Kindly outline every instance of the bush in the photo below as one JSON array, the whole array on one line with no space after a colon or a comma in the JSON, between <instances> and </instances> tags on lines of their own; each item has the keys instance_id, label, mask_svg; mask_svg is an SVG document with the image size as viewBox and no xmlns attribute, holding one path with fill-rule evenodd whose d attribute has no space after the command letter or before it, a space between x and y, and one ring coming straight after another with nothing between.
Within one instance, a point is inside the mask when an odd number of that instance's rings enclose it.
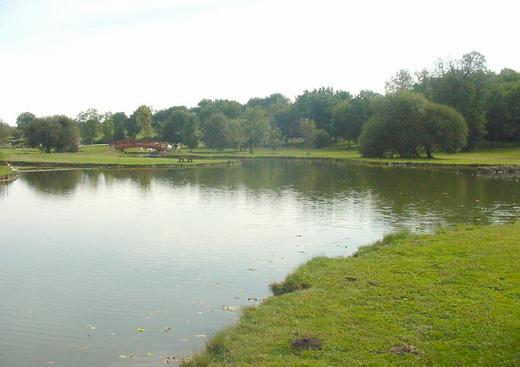
<instances>
[{"instance_id":1,"label":"bush","mask_svg":"<svg viewBox=\"0 0 520 367\"><path fill-rule=\"evenodd\" d=\"M330 135L324 130L322 129L317 129L315 133L315 146L318 148L322 148L327 146L330 145L331 139Z\"/></svg>"}]
</instances>

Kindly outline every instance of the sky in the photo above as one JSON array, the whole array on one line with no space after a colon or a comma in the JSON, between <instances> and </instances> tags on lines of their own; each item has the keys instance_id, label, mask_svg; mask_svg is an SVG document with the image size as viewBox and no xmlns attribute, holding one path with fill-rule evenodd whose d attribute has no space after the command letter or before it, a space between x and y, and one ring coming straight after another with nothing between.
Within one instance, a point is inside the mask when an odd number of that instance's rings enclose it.
<instances>
[{"instance_id":1,"label":"sky","mask_svg":"<svg viewBox=\"0 0 520 367\"><path fill-rule=\"evenodd\" d=\"M30 111L38 116L66 114L74 118L82 109L95 108L103 112L131 112L144 103L157 110L176 105L194 106L202 99L232 99L244 103L250 98L279 92L293 98L305 90L327 86L356 93L366 88L383 93L385 82L400 69L414 71L433 67L436 59L456 58L475 50L485 54L490 70L499 71L505 67L520 70L517 18L520 13L520 2L501 0L488 1L444 0L387 1L373 0L353 1L339 0L9 0L0 0L0 119L13 125L21 112Z\"/></svg>"}]
</instances>

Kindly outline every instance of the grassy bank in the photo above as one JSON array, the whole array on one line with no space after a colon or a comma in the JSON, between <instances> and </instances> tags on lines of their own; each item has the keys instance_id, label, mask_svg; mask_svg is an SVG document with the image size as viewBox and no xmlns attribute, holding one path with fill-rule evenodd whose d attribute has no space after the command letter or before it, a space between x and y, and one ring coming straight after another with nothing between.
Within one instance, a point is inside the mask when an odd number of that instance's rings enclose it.
<instances>
[{"instance_id":1,"label":"grassy bank","mask_svg":"<svg viewBox=\"0 0 520 367\"><path fill-rule=\"evenodd\" d=\"M388 237L380 243L364 248L353 258L317 258L302 266L273 288L279 295L270 298L258 307L245 309L238 325L222 332L211 340L205 353L182 366L456 366L520 366L520 224L499 226L465 227L423 236L400 234Z\"/></svg>"},{"instance_id":2,"label":"grassy bank","mask_svg":"<svg viewBox=\"0 0 520 367\"><path fill-rule=\"evenodd\" d=\"M87 166L92 166L153 167L190 167L228 164L233 162L226 158L213 158L209 157L194 159L193 162L184 162L180 163L177 158L155 158L130 154L124 154L109 148L107 145L82 146L80 151L75 153L44 153L36 149L4 149L0 151L3 155L4 159L19 167L31 165L36 166L74 166L78 167Z\"/></svg>"},{"instance_id":3,"label":"grassy bank","mask_svg":"<svg viewBox=\"0 0 520 367\"><path fill-rule=\"evenodd\" d=\"M5 177L13 175L16 173L7 167L5 166L0 166L0 179L7 178Z\"/></svg>"},{"instance_id":4,"label":"grassy bank","mask_svg":"<svg viewBox=\"0 0 520 367\"><path fill-rule=\"evenodd\" d=\"M256 148L253 153L228 150L218 152L203 148L195 149L192 154L195 158L193 162L178 163L178 153L170 154L169 158L152 158L141 155L131 154L121 154L105 145L82 146L78 153L43 153L35 149L4 149L0 150L8 161L26 166L31 165L90 166L108 166L149 167L153 166L178 167L217 165L229 163L232 159L251 158L299 158L344 160L353 162L375 164L439 165L472 166L520 165L520 148L509 148L489 149L466 153L448 154L437 153L434 159L401 159L397 158L375 159L362 158L356 149L349 149L343 145L320 149L312 149L308 150L297 146L278 149ZM186 155L190 153L184 152L179 155Z\"/></svg>"},{"instance_id":5,"label":"grassy bank","mask_svg":"<svg viewBox=\"0 0 520 367\"><path fill-rule=\"evenodd\" d=\"M425 158L419 159L381 158L363 158L356 149L347 149L344 145L335 147L319 149L287 148L283 148L275 150L266 148L256 148L253 153L233 151L229 150L218 152L206 149L195 149L194 154L201 157L205 156L215 158L266 158L271 157L286 158L314 158L344 160L348 160L366 163L381 164L396 163L421 165L419 164L436 165L469 165L473 166L488 165L520 165L520 148L504 148L488 149L471 152L462 152L454 154L436 153L434 159L429 159Z\"/></svg>"}]
</instances>

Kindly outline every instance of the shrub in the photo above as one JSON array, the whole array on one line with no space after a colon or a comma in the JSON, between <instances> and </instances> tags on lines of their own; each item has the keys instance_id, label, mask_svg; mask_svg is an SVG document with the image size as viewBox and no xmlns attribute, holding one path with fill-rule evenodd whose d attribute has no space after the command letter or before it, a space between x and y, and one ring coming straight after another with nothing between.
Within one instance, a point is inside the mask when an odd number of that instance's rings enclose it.
<instances>
[{"instance_id":1,"label":"shrub","mask_svg":"<svg viewBox=\"0 0 520 367\"><path fill-rule=\"evenodd\" d=\"M322 148L327 146L330 145L331 138L330 136L325 130L321 129L317 129L315 133L315 146L318 148Z\"/></svg>"}]
</instances>

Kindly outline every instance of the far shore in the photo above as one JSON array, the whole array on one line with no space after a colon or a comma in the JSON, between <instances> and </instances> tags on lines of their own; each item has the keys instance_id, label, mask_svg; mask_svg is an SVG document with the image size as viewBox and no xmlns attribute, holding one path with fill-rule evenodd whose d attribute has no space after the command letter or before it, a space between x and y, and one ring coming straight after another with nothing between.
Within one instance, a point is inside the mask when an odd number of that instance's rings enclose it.
<instances>
[{"instance_id":1,"label":"far shore","mask_svg":"<svg viewBox=\"0 0 520 367\"><path fill-rule=\"evenodd\" d=\"M146 153L137 151L127 153L121 153L112 149L107 145L89 145L81 147L79 152L73 153L44 153L32 148L6 149L0 149L6 160L21 170L33 169L96 168L112 169L117 168L175 168L208 167L236 165L240 164L240 160L249 159L304 159L343 162L355 164L436 169L467 169L483 175L520 175L520 148L491 148L453 154L440 153L435 155L433 159L424 158L414 159L402 159L397 157L385 158L364 158L355 149L340 145L329 148L317 149L306 149L297 146L283 147L278 149L262 148L256 148L253 152L229 150L217 151L201 148L190 151L171 152L162 157L149 157ZM191 157L192 161L180 161L187 156Z\"/></svg>"}]
</instances>

